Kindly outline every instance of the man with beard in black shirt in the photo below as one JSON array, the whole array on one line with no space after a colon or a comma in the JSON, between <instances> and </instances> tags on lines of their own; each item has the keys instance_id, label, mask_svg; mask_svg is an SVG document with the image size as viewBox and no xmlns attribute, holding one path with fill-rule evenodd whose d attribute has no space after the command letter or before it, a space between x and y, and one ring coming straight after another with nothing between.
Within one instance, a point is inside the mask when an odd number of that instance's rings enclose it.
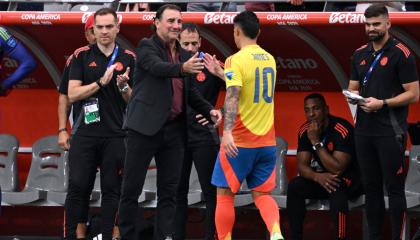
<instances>
[{"instance_id":1,"label":"man with beard in black shirt","mask_svg":"<svg viewBox=\"0 0 420 240\"><path fill-rule=\"evenodd\" d=\"M366 210L369 234L369 240L382 239L382 229L385 210L383 184L384 182L389 198L389 209L391 220L393 240L401 239L401 233L404 222L406 207L406 201L404 187L404 155L406 144L408 105L418 102L419 96L419 85L415 57L407 47L391 36L388 31L391 25L386 7L382 4L372 4L364 13L366 18L365 29L370 42L355 51L352 58L350 83L348 89L354 93L359 94L365 99L355 100L348 99L349 103L358 104L355 132L355 142L357 157L359 161L363 186L366 193Z\"/></svg>"}]
</instances>

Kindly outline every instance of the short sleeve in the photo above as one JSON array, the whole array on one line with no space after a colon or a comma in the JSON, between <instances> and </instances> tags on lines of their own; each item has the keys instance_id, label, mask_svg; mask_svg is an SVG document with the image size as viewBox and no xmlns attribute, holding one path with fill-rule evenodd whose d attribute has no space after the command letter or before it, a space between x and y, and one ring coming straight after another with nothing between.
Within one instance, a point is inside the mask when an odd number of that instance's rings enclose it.
<instances>
[{"instance_id":1,"label":"short sleeve","mask_svg":"<svg viewBox=\"0 0 420 240\"><path fill-rule=\"evenodd\" d=\"M415 57L412 53L408 52L404 53L401 53L400 59L398 63L398 75L401 84L412 83L410 82L419 81L418 76Z\"/></svg>"},{"instance_id":2,"label":"short sleeve","mask_svg":"<svg viewBox=\"0 0 420 240\"><path fill-rule=\"evenodd\" d=\"M239 59L234 57L236 56L231 56L226 60L224 73L226 81L226 88L227 88L231 86L238 86L242 87L243 83L243 79L242 75L241 66L238 60Z\"/></svg>"},{"instance_id":3,"label":"short sleeve","mask_svg":"<svg viewBox=\"0 0 420 240\"><path fill-rule=\"evenodd\" d=\"M69 80L78 80L82 81L86 78L84 78L83 69L83 59L82 54L78 53L80 54L74 54L74 55L71 61L69 73Z\"/></svg>"}]
</instances>

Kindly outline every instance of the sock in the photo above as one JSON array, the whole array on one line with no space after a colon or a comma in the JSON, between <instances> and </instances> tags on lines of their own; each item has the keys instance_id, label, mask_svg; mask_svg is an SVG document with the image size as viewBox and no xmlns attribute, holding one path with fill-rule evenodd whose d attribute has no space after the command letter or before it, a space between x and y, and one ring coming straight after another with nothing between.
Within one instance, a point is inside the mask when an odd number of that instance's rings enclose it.
<instances>
[{"instance_id":1,"label":"sock","mask_svg":"<svg viewBox=\"0 0 420 240\"><path fill-rule=\"evenodd\" d=\"M280 219L278 206L274 199L273 199L271 195L261 195L255 198L255 204L258 209L259 209L261 217L262 217L266 225L268 230L270 233L270 240L273 240L284 239L281 232L279 222L280 224Z\"/></svg>"},{"instance_id":2,"label":"sock","mask_svg":"<svg viewBox=\"0 0 420 240\"><path fill-rule=\"evenodd\" d=\"M224 195L217 195L217 202L215 216L215 221L218 238L220 240L231 240L232 232L233 227L235 219L234 202L234 196Z\"/></svg>"}]
</instances>

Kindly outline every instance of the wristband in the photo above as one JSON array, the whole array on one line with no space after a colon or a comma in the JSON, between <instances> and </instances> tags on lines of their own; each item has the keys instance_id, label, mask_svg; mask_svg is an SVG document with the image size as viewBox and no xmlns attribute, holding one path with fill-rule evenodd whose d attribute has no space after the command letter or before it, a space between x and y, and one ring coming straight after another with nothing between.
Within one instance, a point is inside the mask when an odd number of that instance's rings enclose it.
<instances>
[{"instance_id":1,"label":"wristband","mask_svg":"<svg viewBox=\"0 0 420 240\"><path fill-rule=\"evenodd\" d=\"M63 132L63 131L67 132L67 129L65 128L60 128L58 131L58 133Z\"/></svg>"},{"instance_id":2,"label":"wristband","mask_svg":"<svg viewBox=\"0 0 420 240\"><path fill-rule=\"evenodd\" d=\"M381 100L383 101L382 109L383 107L384 109L388 107L388 103L386 99Z\"/></svg>"},{"instance_id":3,"label":"wristband","mask_svg":"<svg viewBox=\"0 0 420 240\"><path fill-rule=\"evenodd\" d=\"M100 81L100 80L99 78L96 82L97 85L101 88L105 87L104 86Z\"/></svg>"}]
</instances>

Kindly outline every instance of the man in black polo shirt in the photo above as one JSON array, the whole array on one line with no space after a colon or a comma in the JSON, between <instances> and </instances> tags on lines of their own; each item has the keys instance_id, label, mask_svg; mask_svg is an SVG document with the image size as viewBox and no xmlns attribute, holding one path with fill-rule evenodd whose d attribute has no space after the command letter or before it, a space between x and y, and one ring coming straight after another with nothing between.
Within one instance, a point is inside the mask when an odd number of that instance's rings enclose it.
<instances>
[{"instance_id":1,"label":"man in black polo shirt","mask_svg":"<svg viewBox=\"0 0 420 240\"><path fill-rule=\"evenodd\" d=\"M359 94L366 99L358 101L349 99L349 103L358 104L355 132L356 151L360 166L363 185L366 193L366 210L369 234L369 239L382 239L382 230L385 208L383 186L384 182L389 198L389 210L391 218L393 240L400 239L401 230L403 226L406 207L406 202L404 188L404 157L407 125L408 105L417 102L419 98L419 86L415 60L415 57L406 46L390 36L388 31L391 25L386 7L382 4L372 4L365 12L366 21L365 25L366 33L369 38L370 42L355 51L352 58L351 78L348 89L354 93Z\"/></svg>"},{"instance_id":2,"label":"man in black polo shirt","mask_svg":"<svg viewBox=\"0 0 420 240\"><path fill-rule=\"evenodd\" d=\"M68 57L65 65L59 88L58 111L58 122L59 126L58 135L58 145L65 150L69 150L70 145L69 143L70 139L70 135L67 131L67 121L70 111L72 105L69 100L67 95L68 91L69 74L71 61L73 57L73 54ZM83 209L81 213L81 218L77 226L76 233L76 238L85 238L87 228L86 224L88 215L89 201L85 201ZM94 22L92 13L88 18L85 23L84 28L85 32L85 37L89 44L95 44L96 40L93 31ZM93 178L90 184L91 188L93 188L94 182ZM77 120L73 118L74 121Z\"/></svg>"},{"instance_id":3,"label":"man in black polo shirt","mask_svg":"<svg viewBox=\"0 0 420 240\"><path fill-rule=\"evenodd\" d=\"M187 146L185 153L181 176L177 194L177 208L175 220L175 235L174 239L185 239L185 233L188 210L187 212L188 202L189 182L192 165L193 162L197 172L199 181L205 199L206 207L206 218L205 235L204 239L214 240L215 224L214 219L215 215L216 199L216 189L211 183L212 170L216 160L220 143L218 129L209 124L203 125L198 121L201 115L187 105L187 122L188 126L187 137ZM206 67L203 71L196 74L193 82L205 99L215 106L218 96L220 88L225 86L224 80L212 74ZM179 41L182 48L193 54L197 53L201 45L201 38L197 26L191 23L183 23Z\"/></svg>"},{"instance_id":4,"label":"man in black polo shirt","mask_svg":"<svg viewBox=\"0 0 420 240\"><path fill-rule=\"evenodd\" d=\"M58 145L65 150L69 150L69 144L70 136L67 131L67 121L71 106L70 102L67 95L68 93L69 72L72 58L73 58L73 54L68 57L66 61L58 91L59 91L58 108L58 121L59 125L58 134ZM88 17L85 23L84 28L85 37L89 45L95 44L96 40L93 30L94 24L93 14Z\"/></svg>"},{"instance_id":5,"label":"man in black polo shirt","mask_svg":"<svg viewBox=\"0 0 420 240\"><path fill-rule=\"evenodd\" d=\"M330 210L331 216L336 228L336 235L339 240L346 239L346 222L348 210L348 199L356 196L360 191L360 178L355 157L353 127L349 122L341 118L329 114L329 109L323 96L314 92L304 98L304 110L307 121L300 127L298 135L298 145L297 156L299 175L292 180L288 186L287 199L287 213L291 229L290 240L299 240L303 239L303 223L306 210L305 203L305 199L328 199L330 203Z\"/></svg>"},{"instance_id":6,"label":"man in black polo shirt","mask_svg":"<svg viewBox=\"0 0 420 240\"><path fill-rule=\"evenodd\" d=\"M78 101L78 108L73 110L77 116L73 128L73 135L70 146L69 157L69 188L65 205L66 215L66 224L65 239L75 239L75 231L83 204L89 198L91 189L89 183L95 178L96 168L100 167L101 178L102 208L102 233L103 239L111 239L120 193L121 173L125 152L124 139L125 135L122 126L126 103L131 93L131 89L127 82L132 78L129 70L134 68L135 54L123 48L114 43L119 30L117 14L112 9L104 8L94 13L94 32L97 42L93 45L80 48L74 52L69 75L68 97L72 103Z\"/></svg>"}]
</instances>

